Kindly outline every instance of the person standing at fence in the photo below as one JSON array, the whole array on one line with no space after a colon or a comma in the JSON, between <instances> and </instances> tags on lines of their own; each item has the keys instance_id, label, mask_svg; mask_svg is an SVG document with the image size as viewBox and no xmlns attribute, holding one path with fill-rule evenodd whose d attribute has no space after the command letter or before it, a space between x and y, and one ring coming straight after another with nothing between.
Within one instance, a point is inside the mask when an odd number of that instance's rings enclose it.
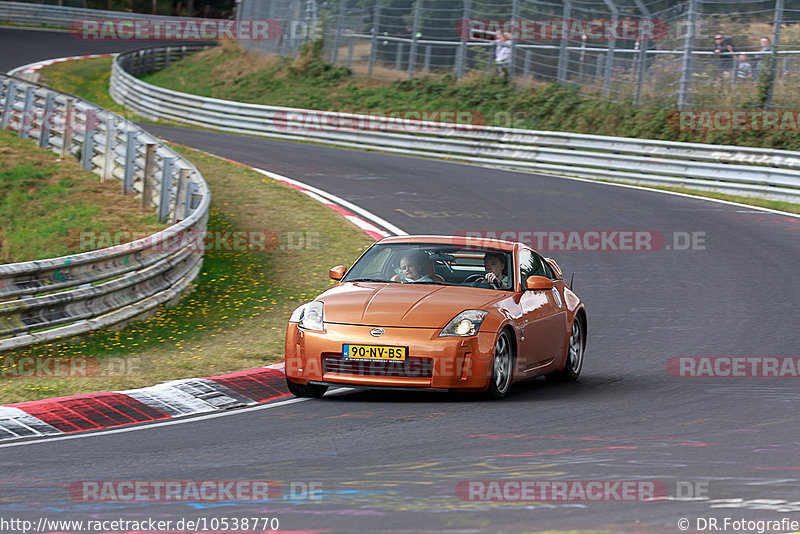
<instances>
[{"instance_id":1,"label":"person standing at fence","mask_svg":"<svg viewBox=\"0 0 800 534\"><path fill-rule=\"evenodd\" d=\"M768 60L772 52L771 42L770 38L765 36L760 39L760 44L761 46L760 53L753 57L754 69L754 78L759 78L760 72L765 60Z\"/></svg>"},{"instance_id":2,"label":"person standing at fence","mask_svg":"<svg viewBox=\"0 0 800 534\"><path fill-rule=\"evenodd\" d=\"M507 78L509 74L509 69L511 61L511 52L512 44L510 38L503 31L499 31L496 36L495 53L495 63L497 73L502 75Z\"/></svg>"},{"instance_id":3,"label":"person standing at fence","mask_svg":"<svg viewBox=\"0 0 800 534\"><path fill-rule=\"evenodd\" d=\"M730 37L726 37L723 33L718 33L715 37L715 47L713 52L719 56L720 60L719 68L721 77L728 77L733 68L733 60L736 50Z\"/></svg>"}]
</instances>

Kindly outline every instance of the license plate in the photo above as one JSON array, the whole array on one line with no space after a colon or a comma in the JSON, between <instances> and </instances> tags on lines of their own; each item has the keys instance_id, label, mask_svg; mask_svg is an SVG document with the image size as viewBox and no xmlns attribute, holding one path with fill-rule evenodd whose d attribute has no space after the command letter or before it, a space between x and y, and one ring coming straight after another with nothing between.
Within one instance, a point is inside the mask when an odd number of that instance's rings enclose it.
<instances>
[{"instance_id":1,"label":"license plate","mask_svg":"<svg viewBox=\"0 0 800 534\"><path fill-rule=\"evenodd\" d=\"M343 355L344 359L357 360L398 361L405 361L408 351L408 347L401 347L369 345L343 344Z\"/></svg>"}]
</instances>

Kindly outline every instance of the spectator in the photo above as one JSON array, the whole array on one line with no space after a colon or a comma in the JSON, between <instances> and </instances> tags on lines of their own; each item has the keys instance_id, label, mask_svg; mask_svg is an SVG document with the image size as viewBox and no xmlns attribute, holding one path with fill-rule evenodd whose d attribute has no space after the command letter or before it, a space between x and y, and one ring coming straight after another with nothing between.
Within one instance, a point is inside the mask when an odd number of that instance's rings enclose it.
<instances>
[{"instance_id":1,"label":"spectator","mask_svg":"<svg viewBox=\"0 0 800 534\"><path fill-rule=\"evenodd\" d=\"M736 51L731 38L720 33L715 36L715 49L712 51L720 57L720 63L719 65L721 76L726 78L733 68L733 58Z\"/></svg>"},{"instance_id":2,"label":"spectator","mask_svg":"<svg viewBox=\"0 0 800 534\"><path fill-rule=\"evenodd\" d=\"M753 57L754 69L754 78L758 78L760 75L760 71L764 63L764 61L768 59L772 52L771 42L769 37L761 37L760 42L761 46L760 53Z\"/></svg>"},{"instance_id":3,"label":"spectator","mask_svg":"<svg viewBox=\"0 0 800 534\"><path fill-rule=\"evenodd\" d=\"M508 77L511 60L511 39L501 31L499 31L496 36L495 61L497 73L502 75Z\"/></svg>"},{"instance_id":4,"label":"spectator","mask_svg":"<svg viewBox=\"0 0 800 534\"><path fill-rule=\"evenodd\" d=\"M736 73L737 82L744 82L748 80L752 75L753 69L746 55L742 54L737 57L739 61Z\"/></svg>"}]
</instances>

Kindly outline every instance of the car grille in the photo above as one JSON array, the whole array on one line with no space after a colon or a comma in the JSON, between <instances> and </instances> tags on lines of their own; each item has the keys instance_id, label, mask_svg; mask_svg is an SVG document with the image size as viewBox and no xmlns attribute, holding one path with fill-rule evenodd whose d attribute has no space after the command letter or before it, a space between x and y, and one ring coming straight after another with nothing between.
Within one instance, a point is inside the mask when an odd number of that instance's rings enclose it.
<instances>
[{"instance_id":1,"label":"car grille","mask_svg":"<svg viewBox=\"0 0 800 534\"><path fill-rule=\"evenodd\" d=\"M431 378L433 373L433 360L429 358L409 357L403 362L366 361L344 360L340 354L323 355L323 365L324 373L333 373L364 376L422 378Z\"/></svg>"}]
</instances>

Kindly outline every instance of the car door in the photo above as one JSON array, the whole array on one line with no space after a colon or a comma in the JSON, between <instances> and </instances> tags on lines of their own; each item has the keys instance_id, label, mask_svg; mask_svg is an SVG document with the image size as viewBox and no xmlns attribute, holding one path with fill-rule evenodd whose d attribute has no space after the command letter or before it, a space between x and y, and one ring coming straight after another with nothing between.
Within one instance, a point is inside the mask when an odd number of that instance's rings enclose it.
<instances>
[{"instance_id":1,"label":"car door","mask_svg":"<svg viewBox=\"0 0 800 534\"><path fill-rule=\"evenodd\" d=\"M541 256L529 249L521 248L519 252L519 277L523 292L520 297L521 316L520 321L520 352L524 371L528 372L549 362L562 354L566 344L567 316L562 295L556 286L549 290L525 290L525 282L529 276L542 276L552 279L556 278L553 272Z\"/></svg>"}]
</instances>

